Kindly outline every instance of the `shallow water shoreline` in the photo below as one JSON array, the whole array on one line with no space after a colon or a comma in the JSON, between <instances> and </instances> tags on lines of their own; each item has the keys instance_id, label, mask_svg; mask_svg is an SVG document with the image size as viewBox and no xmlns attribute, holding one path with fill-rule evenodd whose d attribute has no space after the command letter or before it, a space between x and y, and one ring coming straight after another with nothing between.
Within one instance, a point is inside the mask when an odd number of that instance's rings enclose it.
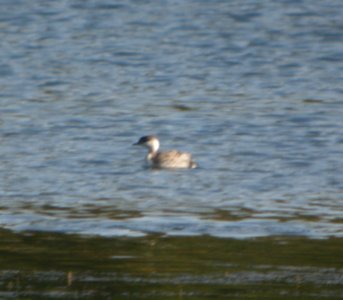
<instances>
[{"instance_id":1,"label":"shallow water shoreline","mask_svg":"<svg viewBox=\"0 0 343 300\"><path fill-rule=\"evenodd\" d=\"M343 239L332 238L323 240L316 240L297 237L273 237L243 240L213 238L208 236L190 237L164 237L156 234L138 238L107 238L35 232L17 233L1 229L0 262L0 295L2 299L11 299L15 297L22 299L144 299L219 299L230 296L236 299L245 299L250 296L259 299L341 299L343 292L343 259L341 253Z\"/></svg>"}]
</instances>

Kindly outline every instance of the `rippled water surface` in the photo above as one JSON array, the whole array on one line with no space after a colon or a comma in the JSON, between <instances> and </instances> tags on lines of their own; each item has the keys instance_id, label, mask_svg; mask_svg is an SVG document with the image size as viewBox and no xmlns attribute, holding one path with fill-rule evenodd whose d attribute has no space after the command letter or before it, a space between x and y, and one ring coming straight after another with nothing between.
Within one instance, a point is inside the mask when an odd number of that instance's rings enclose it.
<instances>
[{"instance_id":1,"label":"rippled water surface","mask_svg":"<svg viewBox=\"0 0 343 300\"><path fill-rule=\"evenodd\" d=\"M142 236L153 233L169 235L204 235L240 238L292 235L316 238L343 237L343 185L343 87L343 1L137 1L11 1L3 1L0 16L0 114L0 225L4 228L21 231L32 230L112 236ZM144 169L143 162L145 151L131 146L140 136L152 133L159 135L163 149L176 148L192 152L200 167L194 170L172 171Z\"/></svg>"}]
</instances>

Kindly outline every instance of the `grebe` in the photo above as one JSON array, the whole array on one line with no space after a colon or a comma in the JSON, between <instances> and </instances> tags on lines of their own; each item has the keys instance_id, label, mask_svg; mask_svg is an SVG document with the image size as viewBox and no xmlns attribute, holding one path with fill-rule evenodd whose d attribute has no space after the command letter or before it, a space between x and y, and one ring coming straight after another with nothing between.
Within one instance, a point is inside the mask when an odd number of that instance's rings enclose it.
<instances>
[{"instance_id":1,"label":"grebe","mask_svg":"<svg viewBox=\"0 0 343 300\"><path fill-rule=\"evenodd\" d=\"M158 151L160 145L159 141L157 137L152 135L144 136L140 138L138 142L132 145L139 145L144 146L148 149L148 153L146 157L146 161L154 168L194 168L198 165L192 160L192 154L185 152L181 152L174 150L162 152Z\"/></svg>"}]
</instances>

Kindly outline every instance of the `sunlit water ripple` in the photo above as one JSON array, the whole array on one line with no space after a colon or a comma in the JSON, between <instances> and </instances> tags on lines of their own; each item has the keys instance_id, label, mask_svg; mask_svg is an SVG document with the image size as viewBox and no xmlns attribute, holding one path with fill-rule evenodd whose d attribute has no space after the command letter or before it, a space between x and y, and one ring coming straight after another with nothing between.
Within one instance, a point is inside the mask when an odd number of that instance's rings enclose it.
<instances>
[{"instance_id":1,"label":"sunlit water ripple","mask_svg":"<svg viewBox=\"0 0 343 300\"><path fill-rule=\"evenodd\" d=\"M166 4L162 1L130 1L120 4L104 1L15 2L6 0L0 13L2 50L0 54L0 141L0 227L21 231L32 230L111 236L138 236L154 233L170 235L209 235L221 237L247 238L260 236L297 235L319 238L343 235L343 136L342 76L343 72L343 2L336 0L326 4L319 1L288 2L248 1L171 1ZM150 170L143 167L144 151L130 146L141 136L148 133L159 134L163 148L176 148L192 152L200 167L194 170L178 171Z\"/></svg>"}]
</instances>

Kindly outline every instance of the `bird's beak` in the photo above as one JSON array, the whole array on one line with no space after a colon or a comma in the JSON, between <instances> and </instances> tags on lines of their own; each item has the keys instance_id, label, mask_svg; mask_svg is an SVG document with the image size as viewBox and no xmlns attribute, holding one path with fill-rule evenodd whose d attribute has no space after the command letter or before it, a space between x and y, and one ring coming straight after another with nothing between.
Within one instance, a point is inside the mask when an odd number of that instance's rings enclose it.
<instances>
[{"instance_id":1,"label":"bird's beak","mask_svg":"<svg viewBox=\"0 0 343 300\"><path fill-rule=\"evenodd\" d=\"M138 141L137 143L131 144L134 146L135 146L139 145Z\"/></svg>"}]
</instances>

